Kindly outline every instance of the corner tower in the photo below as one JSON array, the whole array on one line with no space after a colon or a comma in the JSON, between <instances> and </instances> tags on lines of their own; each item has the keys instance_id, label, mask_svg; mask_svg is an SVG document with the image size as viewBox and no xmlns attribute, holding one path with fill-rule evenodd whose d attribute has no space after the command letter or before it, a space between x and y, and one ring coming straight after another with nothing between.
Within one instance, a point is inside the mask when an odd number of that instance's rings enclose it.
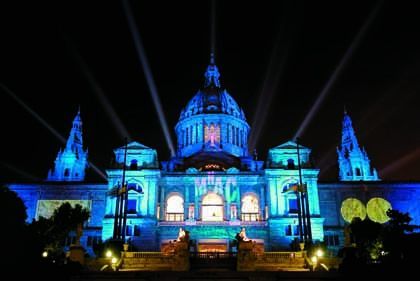
<instances>
[{"instance_id":1,"label":"corner tower","mask_svg":"<svg viewBox=\"0 0 420 281\"><path fill-rule=\"evenodd\" d=\"M88 164L87 159L87 149L85 152L83 149L82 126L82 121L80 115L80 108L78 112L74 119L72 128L64 150L60 149L56 158L55 163L54 169L49 171L47 181L83 181L85 177L85 170Z\"/></svg>"},{"instance_id":2,"label":"corner tower","mask_svg":"<svg viewBox=\"0 0 420 281\"><path fill-rule=\"evenodd\" d=\"M357 181L361 180L366 181L376 181L380 180L377 173L376 169L372 168L367 153L364 148L360 148L353 128L351 119L345 110L342 125L342 134L341 147L337 148L339 169L339 179L342 181Z\"/></svg>"}]
</instances>

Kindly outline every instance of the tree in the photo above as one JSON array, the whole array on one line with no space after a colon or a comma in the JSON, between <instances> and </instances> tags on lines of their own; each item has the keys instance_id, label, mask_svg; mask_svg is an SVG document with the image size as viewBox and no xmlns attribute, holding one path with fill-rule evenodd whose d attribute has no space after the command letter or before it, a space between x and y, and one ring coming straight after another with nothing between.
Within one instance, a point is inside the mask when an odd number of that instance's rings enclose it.
<instances>
[{"instance_id":1,"label":"tree","mask_svg":"<svg viewBox=\"0 0 420 281\"><path fill-rule=\"evenodd\" d=\"M392 260L392 262L401 261L404 257L405 252L409 251L410 246L408 242L409 240L407 234L413 231L413 226L409 224L412 219L408 213L402 213L397 210L388 210L387 214L390 219L384 227L383 236L384 252L386 255L386 260Z\"/></svg>"},{"instance_id":2,"label":"tree","mask_svg":"<svg viewBox=\"0 0 420 281\"><path fill-rule=\"evenodd\" d=\"M0 240L2 243L2 252L6 254L1 255L6 259L1 261L3 266L10 264L16 264L21 257L24 249L26 219L27 217L25 205L21 198L19 198L16 192L12 191L7 186L0 186L0 217L2 225L2 228L0 232Z\"/></svg>"},{"instance_id":3,"label":"tree","mask_svg":"<svg viewBox=\"0 0 420 281\"><path fill-rule=\"evenodd\" d=\"M57 258L63 254L63 243L72 231L75 231L78 238L80 238L82 225L88 220L90 215L89 211L77 203L74 208L67 201L54 211L53 215L48 219L41 217L36 221L35 221L29 226L31 233L35 236L39 243L43 245L43 248L48 250L53 257Z\"/></svg>"},{"instance_id":4,"label":"tree","mask_svg":"<svg viewBox=\"0 0 420 281\"><path fill-rule=\"evenodd\" d=\"M349 227L350 231L351 242L355 244L357 249L357 256L365 263L369 262L377 256L377 251L381 251L380 248L381 243L380 238L382 228L381 224L372 221L368 219L362 220L358 217L355 217L352 221Z\"/></svg>"}]
</instances>

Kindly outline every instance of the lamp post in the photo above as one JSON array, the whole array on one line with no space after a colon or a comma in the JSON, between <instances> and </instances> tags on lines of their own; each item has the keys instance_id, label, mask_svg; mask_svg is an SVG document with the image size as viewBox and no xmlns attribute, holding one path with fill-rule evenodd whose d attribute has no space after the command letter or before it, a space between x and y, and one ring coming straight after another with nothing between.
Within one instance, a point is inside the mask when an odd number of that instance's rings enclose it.
<instances>
[{"instance_id":1,"label":"lamp post","mask_svg":"<svg viewBox=\"0 0 420 281\"><path fill-rule=\"evenodd\" d=\"M312 237L311 224L310 217L309 196L308 192L307 187L303 185L302 178L301 164L300 157L300 141L299 137L296 138L297 152L298 163L299 179L299 185L298 192L300 196L298 198L298 203L300 198L301 199L302 205L302 218L304 235L304 240L312 242Z\"/></svg>"},{"instance_id":2,"label":"lamp post","mask_svg":"<svg viewBox=\"0 0 420 281\"><path fill-rule=\"evenodd\" d=\"M126 164L127 155L128 141L125 137L124 157L121 188L120 188L119 184L117 185L116 196L116 201L114 221L114 226L113 239L121 239L125 242L125 233L127 213L128 194L127 185L125 182Z\"/></svg>"}]
</instances>

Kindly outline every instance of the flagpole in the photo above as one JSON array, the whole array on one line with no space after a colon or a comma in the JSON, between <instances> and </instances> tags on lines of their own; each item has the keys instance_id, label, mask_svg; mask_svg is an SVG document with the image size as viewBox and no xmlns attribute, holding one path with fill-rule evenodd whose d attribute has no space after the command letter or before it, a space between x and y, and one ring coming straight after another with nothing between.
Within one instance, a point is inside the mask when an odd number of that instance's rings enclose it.
<instances>
[{"instance_id":1,"label":"flagpole","mask_svg":"<svg viewBox=\"0 0 420 281\"><path fill-rule=\"evenodd\" d=\"M121 232L120 236L121 236L124 243L125 243L126 229L125 231L126 225L127 214L128 196L128 188L126 182L125 183L126 165L127 153L128 143L127 136L125 139L124 164L123 166L122 183L122 191L123 191L121 195L122 202L124 203L124 206L121 205L121 215L120 213L122 223Z\"/></svg>"},{"instance_id":2,"label":"flagpole","mask_svg":"<svg viewBox=\"0 0 420 281\"><path fill-rule=\"evenodd\" d=\"M300 159L299 140L298 136L296 139L297 150L298 166L299 177L298 194L299 192L302 208L302 224L304 241L305 243L307 239L307 231L305 217L306 217L305 208L306 210L305 205L304 194L302 191L302 176Z\"/></svg>"},{"instance_id":3,"label":"flagpole","mask_svg":"<svg viewBox=\"0 0 420 281\"><path fill-rule=\"evenodd\" d=\"M114 222L113 239L117 239L117 238L119 235L118 228L119 210L120 198L119 194L120 190L120 184L118 181L116 189L116 200L115 209Z\"/></svg>"},{"instance_id":4,"label":"flagpole","mask_svg":"<svg viewBox=\"0 0 420 281\"><path fill-rule=\"evenodd\" d=\"M310 212L309 207L308 192L306 187L304 190L304 186L302 180L301 164L300 157L300 151L299 146L300 140L298 136L296 139L297 149L298 163L299 177L300 187L301 189L302 203L304 206L304 212L303 217L305 236L305 240L309 240L311 243L312 239L312 233L311 229Z\"/></svg>"}]
</instances>

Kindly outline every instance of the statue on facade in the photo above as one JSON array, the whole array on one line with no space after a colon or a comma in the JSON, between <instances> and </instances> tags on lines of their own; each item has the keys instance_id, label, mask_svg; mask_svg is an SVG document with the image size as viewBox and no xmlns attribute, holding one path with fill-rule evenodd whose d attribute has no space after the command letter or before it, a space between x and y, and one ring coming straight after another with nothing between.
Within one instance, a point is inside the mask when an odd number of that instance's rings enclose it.
<instances>
[{"instance_id":1,"label":"statue on facade","mask_svg":"<svg viewBox=\"0 0 420 281\"><path fill-rule=\"evenodd\" d=\"M177 240L176 238L176 242L188 242L189 240L189 232L185 230L181 227L179 230Z\"/></svg>"},{"instance_id":2,"label":"statue on facade","mask_svg":"<svg viewBox=\"0 0 420 281\"><path fill-rule=\"evenodd\" d=\"M240 242L250 242L251 240L246 236L246 232L244 227L243 227L240 232L236 235L236 239Z\"/></svg>"}]
</instances>

